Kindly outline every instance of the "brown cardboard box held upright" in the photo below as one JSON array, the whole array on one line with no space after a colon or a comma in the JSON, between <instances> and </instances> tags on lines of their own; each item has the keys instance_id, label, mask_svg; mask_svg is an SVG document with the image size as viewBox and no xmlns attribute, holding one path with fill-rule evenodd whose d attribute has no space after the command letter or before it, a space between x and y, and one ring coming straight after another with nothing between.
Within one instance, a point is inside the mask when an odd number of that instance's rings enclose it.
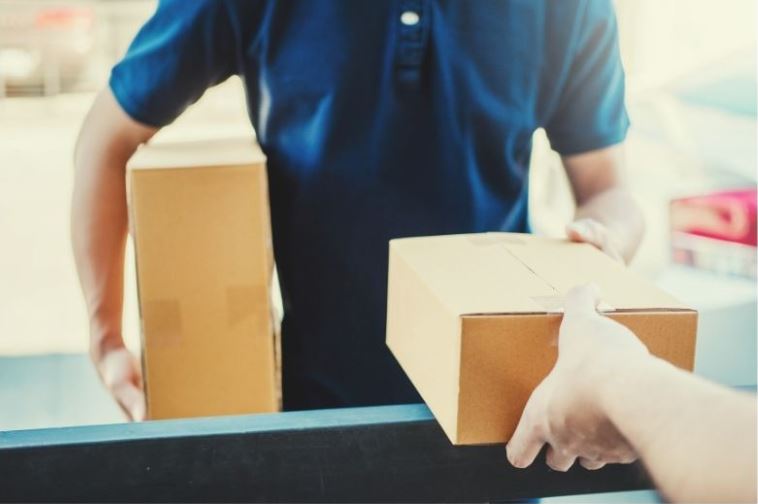
<instances>
[{"instance_id":1,"label":"brown cardboard box held upright","mask_svg":"<svg viewBox=\"0 0 758 504\"><path fill-rule=\"evenodd\" d=\"M602 300L599 309L615 320L630 328L647 346L652 353L690 371L693 367L697 313L591 246L521 234L486 233L480 234L397 239L390 242L387 330L387 344L454 444L502 443L511 438L530 393L551 369L557 357L557 335L562 316L563 295L574 286L594 281L601 288Z\"/></svg>"},{"instance_id":2,"label":"brown cardboard box held upright","mask_svg":"<svg viewBox=\"0 0 758 504\"><path fill-rule=\"evenodd\" d=\"M251 140L216 140L142 146L128 164L128 183L130 223L135 245L142 335L142 357L148 419L159 419L277 411L279 401L278 350L272 324L270 290L273 265L265 158Z\"/></svg>"}]
</instances>

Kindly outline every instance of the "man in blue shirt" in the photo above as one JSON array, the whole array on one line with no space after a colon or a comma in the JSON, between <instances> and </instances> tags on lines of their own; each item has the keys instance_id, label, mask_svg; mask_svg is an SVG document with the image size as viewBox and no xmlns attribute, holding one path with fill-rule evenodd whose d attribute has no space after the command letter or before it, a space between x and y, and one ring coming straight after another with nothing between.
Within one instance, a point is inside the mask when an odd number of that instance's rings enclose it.
<instances>
[{"instance_id":1,"label":"man in blue shirt","mask_svg":"<svg viewBox=\"0 0 758 504\"><path fill-rule=\"evenodd\" d=\"M137 147L178 116L208 88L235 74L244 78L250 118L268 162L274 246L285 310L282 330L284 407L295 409L415 402L421 399L384 345L388 239L403 236L504 230L527 232L527 179L533 131L543 127L563 160L578 204L577 219L569 228L570 239L590 242L614 256L630 259L643 231L639 212L622 184L620 146L629 125L624 105L624 83L613 10L608 0L442 0L332 1L164 0L138 34L124 58L113 69L108 87L99 94L83 126L77 146L72 222L75 257L90 316L91 355L103 379L129 417L141 418L144 412L138 363L124 348L121 331L123 253L127 227L124 181L125 164Z\"/></svg>"}]
</instances>

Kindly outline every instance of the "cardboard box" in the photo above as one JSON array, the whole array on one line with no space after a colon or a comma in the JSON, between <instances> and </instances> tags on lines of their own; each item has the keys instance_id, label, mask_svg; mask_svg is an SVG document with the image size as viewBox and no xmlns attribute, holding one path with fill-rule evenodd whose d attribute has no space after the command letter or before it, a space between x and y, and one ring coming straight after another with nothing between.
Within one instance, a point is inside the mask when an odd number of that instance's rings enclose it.
<instances>
[{"instance_id":1,"label":"cardboard box","mask_svg":"<svg viewBox=\"0 0 758 504\"><path fill-rule=\"evenodd\" d=\"M562 316L562 296L574 286L592 281L600 286L603 297L601 307L610 317L627 326L646 344L651 352L685 369L693 369L697 313L589 245L519 234L488 233L479 234L397 239L390 242L387 330L387 344L454 444L503 443L513 434L529 395L553 367L557 354L557 335Z\"/></svg>"},{"instance_id":2,"label":"cardboard box","mask_svg":"<svg viewBox=\"0 0 758 504\"><path fill-rule=\"evenodd\" d=\"M272 325L270 287L273 264L265 157L250 140L220 140L212 141L149 145L139 149L128 164L128 185L131 228L135 244L142 337L142 356L148 419L159 419L278 411L279 407L278 346Z\"/></svg>"},{"instance_id":3,"label":"cardboard box","mask_svg":"<svg viewBox=\"0 0 758 504\"><path fill-rule=\"evenodd\" d=\"M696 196L677 198L670 202L670 222L672 232L684 233L726 242L741 244L755 248L758 244L758 231L756 224L758 209L758 190L754 187L745 189L722 191Z\"/></svg>"}]
</instances>

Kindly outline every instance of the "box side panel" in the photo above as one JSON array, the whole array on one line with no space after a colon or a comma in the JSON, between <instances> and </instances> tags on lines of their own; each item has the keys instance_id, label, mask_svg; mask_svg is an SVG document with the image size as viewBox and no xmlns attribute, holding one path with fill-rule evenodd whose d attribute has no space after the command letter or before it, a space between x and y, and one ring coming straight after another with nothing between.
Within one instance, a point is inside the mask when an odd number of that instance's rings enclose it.
<instances>
[{"instance_id":1,"label":"box side panel","mask_svg":"<svg viewBox=\"0 0 758 504\"><path fill-rule=\"evenodd\" d=\"M143 330L143 357L149 417L154 419L270 411L276 411L276 386L269 286L271 271L269 222L265 186L265 166L245 166L186 170L141 170L132 172L131 183L140 304Z\"/></svg>"},{"instance_id":2,"label":"box side panel","mask_svg":"<svg viewBox=\"0 0 758 504\"><path fill-rule=\"evenodd\" d=\"M683 369L690 371L694 370L694 363L696 343L697 322L698 314L694 311L671 312L623 313L608 314L609 317L624 325L634 332L647 347L651 354L655 355Z\"/></svg>"},{"instance_id":3,"label":"box side panel","mask_svg":"<svg viewBox=\"0 0 758 504\"><path fill-rule=\"evenodd\" d=\"M135 184L137 176L132 170L127 170L126 181L127 214L128 222L128 235L127 239L131 239L133 243L135 259L135 272L138 297L137 309L138 309L140 337L140 347L141 351L140 360L140 365L142 372L143 387L146 397L146 407L149 402L148 391L147 378L144 372L146 368L144 347L145 349L144 330L142 308L139 302L140 295L139 264L136 229L136 206L134 203L133 188ZM146 411L146 418L149 418L149 411Z\"/></svg>"},{"instance_id":4,"label":"box side panel","mask_svg":"<svg viewBox=\"0 0 758 504\"><path fill-rule=\"evenodd\" d=\"M464 317L463 322L458 431L458 443L465 444L498 443L507 441L512 435L531 392L551 370L557 357L557 336L562 316L558 314L540 315L486 316Z\"/></svg>"},{"instance_id":5,"label":"box side panel","mask_svg":"<svg viewBox=\"0 0 758 504\"><path fill-rule=\"evenodd\" d=\"M539 315L481 316L463 318L459 411L457 438L459 444L503 443L510 439L517 425L524 407L532 391L551 370L557 357L557 337L562 315L556 314ZM651 353L685 369L693 370L697 314L693 312L657 312L614 313L609 317L631 329L646 345Z\"/></svg>"},{"instance_id":6,"label":"box side panel","mask_svg":"<svg viewBox=\"0 0 758 504\"><path fill-rule=\"evenodd\" d=\"M261 183L257 185L258 194L261 199L260 207L261 213L261 231L260 236L262 249L265 250L268 283L267 285L269 309L270 330L273 335L274 382L276 398L276 410L280 411L283 406L283 396L281 376L282 370L281 339L281 314L277 313L273 298L274 294L273 284L274 280L275 259L273 248L268 180L268 168L264 159L262 166Z\"/></svg>"},{"instance_id":7,"label":"box side panel","mask_svg":"<svg viewBox=\"0 0 758 504\"><path fill-rule=\"evenodd\" d=\"M456 441L456 431L459 365L460 359L460 317L456 314L449 312L391 244L390 251L388 283L387 328L387 344L405 372L452 441Z\"/></svg>"}]
</instances>

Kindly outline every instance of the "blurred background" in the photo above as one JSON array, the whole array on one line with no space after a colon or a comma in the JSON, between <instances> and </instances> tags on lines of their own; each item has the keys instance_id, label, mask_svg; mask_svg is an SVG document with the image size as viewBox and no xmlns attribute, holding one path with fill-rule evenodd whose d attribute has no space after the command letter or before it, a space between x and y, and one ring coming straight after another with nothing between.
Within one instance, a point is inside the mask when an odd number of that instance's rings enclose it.
<instances>
[{"instance_id":1,"label":"blurred background","mask_svg":"<svg viewBox=\"0 0 758 504\"><path fill-rule=\"evenodd\" d=\"M628 139L629 181L647 217L648 234L632 266L701 312L695 371L728 385L755 385L756 370L755 194L756 182L756 2L752 0L616 0L622 55L627 74L627 102L632 124ZM73 177L72 159L75 136L96 91L106 84L111 65L124 53L133 35L156 7L153 0L63 1L0 0L0 405L0 430L122 421L120 413L105 395L87 358L87 319L75 272L69 239L69 202ZM241 82L235 77L211 90L177 122L159 133L157 139L225 137L254 134L246 114ZM535 232L559 236L573 212L573 204L561 166L542 132L536 132L531 177L531 210ZM127 256L125 334L130 349L139 350L139 327L132 249Z\"/></svg>"}]
</instances>

